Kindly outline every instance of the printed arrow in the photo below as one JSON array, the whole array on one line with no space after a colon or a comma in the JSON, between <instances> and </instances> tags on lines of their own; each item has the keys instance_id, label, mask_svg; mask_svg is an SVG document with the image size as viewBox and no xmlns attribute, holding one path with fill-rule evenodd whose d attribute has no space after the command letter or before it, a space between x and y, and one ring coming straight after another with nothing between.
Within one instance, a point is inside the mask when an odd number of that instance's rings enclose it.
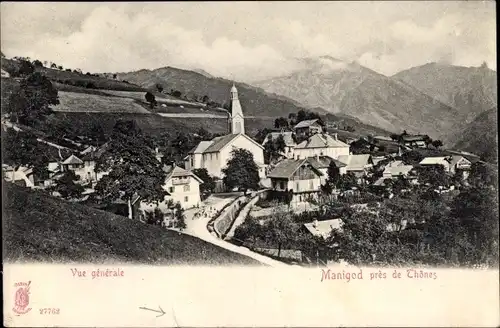
<instances>
[{"instance_id":1,"label":"printed arrow","mask_svg":"<svg viewBox=\"0 0 500 328\"><path fill-rule=\"evenodd\" d=\"M146 310L159 313L161 314L156 317L164 316L163 315L167 312L164 312L162 308L159 305L159 310L152 309L145 307L139 307L139 309Z\"/></svg>"}]
</instances>

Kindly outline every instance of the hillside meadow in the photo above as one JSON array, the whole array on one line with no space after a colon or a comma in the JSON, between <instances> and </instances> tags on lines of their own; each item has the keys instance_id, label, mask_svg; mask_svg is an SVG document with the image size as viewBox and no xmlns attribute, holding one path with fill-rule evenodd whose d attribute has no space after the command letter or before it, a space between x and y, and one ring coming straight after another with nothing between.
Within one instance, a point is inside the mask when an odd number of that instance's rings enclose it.
<instances>
[{"instance_id":1,"label":"hillside meadow","mask_svg":"<svg viewBox=\"0 0 500 328\"><path fill-rule=\"evenodd\" d=\"M36 262L53 263L105 263L114 262L136 264L175 265L261 265L257 261L206 242L195 237L143 223L86 206L64 201L41 192L21 187L8 183L3 183L4 204L3 225L3 261L11 263Z\"/></svg>"}]
</instances>

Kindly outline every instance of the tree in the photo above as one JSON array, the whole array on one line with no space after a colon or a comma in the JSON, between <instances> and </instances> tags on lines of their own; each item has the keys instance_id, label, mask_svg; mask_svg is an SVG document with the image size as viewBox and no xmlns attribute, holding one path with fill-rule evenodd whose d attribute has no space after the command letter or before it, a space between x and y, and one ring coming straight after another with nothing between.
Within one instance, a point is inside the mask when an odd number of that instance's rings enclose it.
<instances>
[{"instance_id":1,"label":"tree","mask_svg":"<svg viewBox=\"0 0 500 328\"><path fill-rule=\"evenodd\" d=\"M468 260L475 264L486 263L492 265L498 264L499 217L498 208L498 195L496 191L490 188L478 187L472 187L461 191L459 195L455 198L453 202L451 215L459 220L460 225L467 236L470 243L474 248L468 255Z\"/></svg>"},{"instance_id":2,"label":"tree","mask_svg":"<svg viewBox=\"0 0 500 328\"><path fill-rule=\"evenodd\" d=\"M98 147L105 143L107 139L105 134L104 129L100 123L96 121L92 121L89 128L84 131L86 131L86 135L92 142L96 147Z\"/></svg>"},{"instance_id":3,"label":"tree","mask_svg":"<svg viewBox=\"0 0 500 328\"><path fill-rule=\"evenodd\" d=\"M405 152L402 156L402 160L405 165L415 165L419 163L423 160L424 156L419 152L415 150L410 150L412 151Z\"/></svg>"},{"instance_id":4,"label":"tree","mask_svg":"<svg viewBox=\"0 0 500 328\"><path fill-rule=\"evenodd\" d=\"M488 187L496 189L498 186L498 169L492 165L480 162L477 162L472 164L470 172L468 179L469 184L476 187Z\"/></svg>"},{"instance_id":5,"label":"tree","mask_svg":"<svg viewBox=\"0 0 500 328\"><path fill-rule=\"evenodd\" d=\"M164 215L162 211L157 207L156 207L153 212L149 211L146 211L145 214L145 223L152 225L161 226L164 220Z\"/></svg>"},{"instance_id":6,"label":"tree","mask_svg":"<svg viewBox=\"0 0 500 328\"><path fill-rule=\"evenodd\" d=\"M177 90L173 91L172 94L171 92L172 96L179 98L182 96L182 92L181 92Z\"/></svg>"},{"instance_id":7,"label":"tree","mask_svg":"<svg viewBox=\"0 0 500 328\"><path fill-rule=\"evenodd\" d=\"M297 114L295 113L289 113L288 118L290 121L290 125L295 125L297 122Z\"/></svg>"},{"instance_id":8,"label":"tree","mask_svg":"<svg viewBox=\"0 0 500 328\"><path fill-rule=\"evenodd\" d=\"M152 109L153 109L156 103L155 97L152 93L148 91L145 95L145 98L147 102L149 102L151 110Z\"/></svg>"},{"instance_id":9,"label":"tree","mask_svg":"<svg viewBox=\"0 0 500 328\"><path fill-rule=\"evenodd\" d=\"M432 144L436 149L438 149L443 146L443 144L441 140L434 140L433 139Z\"/></svg>"},{"instance_id":10,"label":"tree","mask_svg":"<svg viewBox=\"0 0 500 328\"><path fill-rule=\"evenodd\" d=\"M264 231L262 226L257 219L249 215L244 221L243 224L239 225L235 230L234 239L244 242L247 240L251 240L253 244L252 247L254 247L258 239L264 237Z\"/></svg>"},{"instance_id":11,"label":"tree","mask_svg":"<svg viewBox=\"0 0 500 328\"><path fill-rule=\"evenodd\" d=\"M24 76L29 75L34 73L35 67L32 63L26 60L21 60L20 63L19 72L19 76Z\"/></svg>"},{"instance_id":12,"label":"tree","mask_svg":"<svg viewBox=\"0 0 500 328\"><path fill-rule=\"evenodd\" d=\"M336 185L334 185L336 189L343 190L343 191L351 189L352 187L356 187L358 185L356 176L351 172L346 172L348 173L339 176Z\"/></svg>"},{"instance_id":13,"label":"tree","mask_svg":"<svg viewBox=\"0 0 500 328\"><path fill-rule=\"evenodd\" d=\"M42 62L41 61L37 59L38 60L34 60L32 63L35 68L40 68L44 66Z\"/></svg>"},{"instance_id":14,"label":"tree","mask_svg":"<svg viewBox=\"0 0 500 328\"><path fill-rule=\"evenodd\" d=\"M96 163L96 172L110 172L98 181L95 187L96 192L102 201L108 202L120 199L128 202L129 206L129 218L132 218L132 212L131 203L133 195L139 195L144 202L160 202L164 200L166 193L162 186L164 185L166 175L161 166L162 165L156 158L154 151L148 147L141 132L136 126L134 121L123 121L119 120L115 125L110 140Z\"/></svg>"},{"instance_id":15,"label":"tree","mask_svg":"<svg viewBox=\"0 0 500 328\"><path fill-rule=\"evenodd\" d=\"M50 68L55 69L57 69L57 64L56 63L52 63L50 66Z\"/></svg>"},{"instance_id":16,"label":"tree","mask_svg":"<svg viewBox=\"0 0 500 328\"><path fill-rule=\"evenodd\" d=\"M162 92L164 89L162 85L158 83L157 85L156 83L156 88L158 92L162 93Z\"/></svg>"},{"instance_id":17,"label":"tree","mask_svg":"<svg viewBox=\"0 0 500 328\"><path fill-rule=\"evenodd\" d=\"M44 120L46 116L53 112L49 105L59 105L58 92L47 78L39 72L35 72L20 82L20 87L18 91L10 95L6 108L6 112L10 114L12 119L19 123L29 125L33 125L35 122Z\"/></svg>"},{"instance_id":18,"label":"tree","mask_svg":"<svg viewBox=\"0 0 500 328\"><path fill-rule=\"evenodd\" d=\"M328 176L326 183L328 186L326 190L327 191L331 190L330 193L335 188L337 188L340 178L341 177L339 168L337 166L334 161L331 161L327 169L327 178Z\"/></svg>"},{"instance_id":19,"label":"tree","mask_svg":"<svg viewBox=\"0 0 500 328\"><path fill-rule=\"evenodd\" d=\"M185 229L186 227L186 225L184 211L180 203L178 201L175 205L174 212L176 227L180 229L181 231Z\"/></svg>"},{"instance_id":20,"label":"tree","mask_svg":"<svg viewBox=\"0 0 500 328\"><path fill-rule=\"evenodd\" d=\"M73 199L80 198L85 188L81 185L75 182L81 179L72 171L66 171L59 179L55 181L55 185L50 187L49 190L53 192L58 192L62 198L67 199Z\"/></svg>"},{"instance_id":21,"label":"tree","mask_svg":"<svg viewBox=\"0 0 500 328\"><path fill-rule=\"evenodd\" d=\"M200 178L203 182L200 186L200 191L205 198L215 190L215 182L214 178L210 176L206 168L201 168L197 169L194 169L193 172L196 176Z\"/></svg>"},{"instance_id":22,"label":"tree","mask_svg":"<svg viewBox=\"0 0 500 328\"><path fill-rule=\"evenodd\" d=\"M33 168L35 174L39 176L45 176L48 174L48 170L47 166L49 161L46 150L38 140L37 142L37 138L33 133L25 131L17 131L10 127L5 133L2 133L2 143L3 149L2 158L3 162L12 166L13 166L16 171L21 165L29 168Z\"/></svg>"},{"instance_id":23,"label":"tree","mask_svg":"<svg viewBox=\"0 0 500 328\"><path fill-rule=\"evenodd\" d=\"M384 253L381 249L388 244L387 221L383 218L377 218L376 215L368 211L357 211L350 208L346 208L342 216L342 231L333 230L331 234L329 244L338 245L337 255L339 259L346 261L350 264L357 265L364 265L372 263L374 259L383 261Z\"/></svg>"},{"instance_id":24,"label":"tree","mask_svg":"<svg viewBox=\"0 0 500 328\"><path fill-rule=\"evenodd\" d=\"M417 178L420 183L428 185L435 187L443 186L444 188L450 184L450 179L445 170L444 165L426 165L424 166L419 166L415 168L417 174Z\"/></svg>"},{"instance_id":25,"label":"tree","mask_svg":"<svg viewBox=\"0 0 500 328\"><path fill-rule=\"evenodd\" d=\"M117 78L117 74L113 74L112 76L114 80L115 79Z\"/></svg>"},{"instance_id":26,"label":"tree","mask_svg":"<svg viewBox=\"0 0 500 328\"><path fill-rule=\"evenodd\" d=\"M63 66L59 65L58 68L59 70L63 70Z\"/></svg>"},{"instance_id":27,"label":"tree","mask_svg":"<svg viewBox=\"0 0 500 328\"><path fill-rule=\"evenodd\" d=\"M280 256L282 247L287 246L294 238L297 232L294 222L292 220L292 213L275 210L270 219L266 223L263 229L266 233L265 237L267 241L268 241L274 244L278 247L278 259Z\"/></svg>"},{"instance_id":28,"label":"tree","mask_svg":"<svg viewBox=\"0 0 500 328\"><path fill-rule=\"evenodd\" d=\"M390 137L393 141L398 141L398 143L400 139L400 135L396 134L391 134Z\"/></svg>"},{"instance_id":29,"label":"tree","mask_svg":"<svg viewBox=\"0 0 500 328\"><path fill-rule=\"evenodd\" d=\"M287 119L283 117L278 117L280 118L275 119L274 123L274 127L277 128L287 128L289 127L289 123Z\"/></svg>"},{"instance_id":30,"label":"tree","mask_svg":"<svg viewBox=\"0 0 500 328\"><path fill-rule=\"evenodd\" d=\"M286 143L282 134L280 134L276 139L274 142L275 144L275 148L277 152L279 152L283 153L284 152L286 147Z\"/></svg>"},{"instance_id":31,"label":"tree","mask_svg":"<svg viewBox=\"0 0 500 328\"><path fill-rule=\"evenodd\" d=\"M237 148L232 151L232 157L228 162L226 168L222 169L224 176L223 181L226 186L231 189L236 187L241 190L246 194L247 190L251 189L256 190L259 188L259 169L253 158L253 155L249 150Z\"/></svg>"},{"instance_id":32,"label":"tree","mask_svg":"<svg viewBox=\"0 0 500 328\"><path fill-rule=\"evenodd\" d=\"M202 102L206 104L210 101L210 98L206 95L204 95L202 99Z\"/></svg>"}]
</instances>

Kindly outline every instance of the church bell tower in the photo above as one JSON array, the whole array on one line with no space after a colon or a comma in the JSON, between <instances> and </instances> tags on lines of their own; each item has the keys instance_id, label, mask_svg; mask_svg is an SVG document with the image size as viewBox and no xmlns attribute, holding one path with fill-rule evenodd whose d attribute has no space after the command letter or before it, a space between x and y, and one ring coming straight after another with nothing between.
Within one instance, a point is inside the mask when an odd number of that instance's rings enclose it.
<instances>
[{"instance_id":1,"label":"church bell tower","mask_svg":"<svg viewBox=\"0 0 500 328\"><path fill-rule=\"evenodd\" d=\"M231 100L231 107L230 130L230 134L245 134L244 123L244 118L238 96L238 92L233 82L233 85L230 92Z\"/></svg>"}]
</instances>

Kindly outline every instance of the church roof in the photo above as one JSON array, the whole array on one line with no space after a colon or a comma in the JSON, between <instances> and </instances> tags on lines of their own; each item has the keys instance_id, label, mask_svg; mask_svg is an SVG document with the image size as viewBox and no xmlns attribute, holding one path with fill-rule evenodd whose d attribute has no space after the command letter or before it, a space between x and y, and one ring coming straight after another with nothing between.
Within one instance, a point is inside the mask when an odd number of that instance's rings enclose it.
<instances>
[{"instance_id":1,"label":"church roof","mask_svg":"<svg viewBox=\"0 0 500 328\"><path fill-rule=\"evenodd\" d=\"M345 143L335 139L329 135L324 133L319 133L311 136L311 137L297 145L296 149L307 148L316 148L345 147L350 147Z\"/></svg>"},{"instance_id":2,"label":"church roof","mask_svg":"<svg viewBox=\"0 0 500 328\"><path fill-rule=\"evenodd\" d=\"M248 136L244 134L230 134L218 137L217 137L210 141L202 141L194 148L188 154L197 154L210 153L217 152L221 150L225 147L237 137L241 135L246 138L259 147L264 148Z\"/></svg>"},{"instance_id":3,"label":"church roof","mask_svg":"<svg viewBox=\"0 0 500 328\"><path fill-rule=\"evenodd\" d=\"M218 152L239 135L237 134L230 134L223 136L214 138L212 141L210 146L205 149L203 153Z\"/></svg>"},{"instance_id":4,"label":"church roof","mask_svg":"<svg viewBox=\"0 0 500 328\"><path fill-rule=\"evenodd\" d=\"M190 149L189 154L201 154L211 145L213 141L201 141L200 143L191 150Z\"/></svg>"}]
</instances>

